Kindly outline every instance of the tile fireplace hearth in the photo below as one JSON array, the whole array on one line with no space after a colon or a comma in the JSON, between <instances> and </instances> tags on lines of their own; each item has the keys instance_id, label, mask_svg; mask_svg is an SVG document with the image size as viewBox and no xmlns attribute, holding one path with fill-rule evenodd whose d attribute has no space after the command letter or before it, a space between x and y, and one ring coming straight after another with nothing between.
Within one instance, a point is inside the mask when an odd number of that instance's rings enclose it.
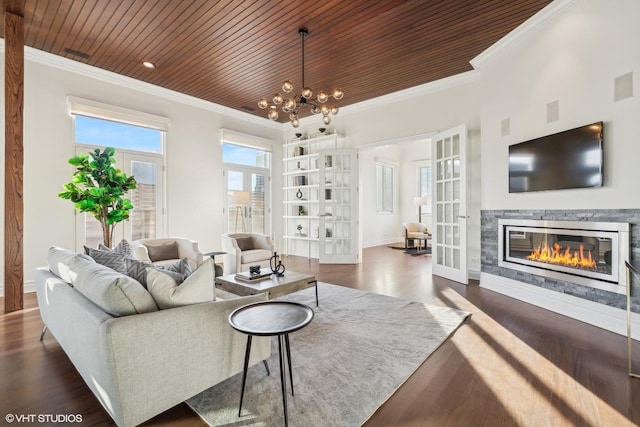
<instances>
[{"instance_id":1,"label":"tile fireplace hearth","mask_svg":"<svg viewBox=\"0 0 640 427\"><path fill-rule=\"evenodd\" d=\"M618 222L571 221L520 219L498 219L498 266L514 270L577 284L620 294L625 294L626 282L624 262L629 259L630 250L629 231L630 223Z\"/></svg>"}]
</instances>

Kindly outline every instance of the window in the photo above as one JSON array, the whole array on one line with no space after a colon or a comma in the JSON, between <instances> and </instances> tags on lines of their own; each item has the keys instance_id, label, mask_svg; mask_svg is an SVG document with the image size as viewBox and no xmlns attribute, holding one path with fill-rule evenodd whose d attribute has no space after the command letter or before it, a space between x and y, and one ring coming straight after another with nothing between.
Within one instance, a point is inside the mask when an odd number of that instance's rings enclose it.
<instances>
[{"instance_id":1,"label":"window","mask_svg":"<svg viewBox=\"0 0 640 427\"><path fill-rule=\"evenodd\" d=\"M161 117L110 106L92 101L69 97L69 107L73 118L75 153L90 152L97 148L116 147L116 166L137 179L137 188L126 194L134 206L129 219L120 223L115 229L114 244L123 239L134 240L162 235L164 230L163 201L163 185L164 143L168 120ZM102 239L102 230L98 222L93 216L85 214L77 214L77 248L84 246L95 247Z\"/></svg>"},{"instance_id":2,"label":"window","mask_svg":"<svg viewBox=\"0 0 640 427\"><path fill-rule=\"evenodd\" d=\"M75 140L76 144L81 144L92 145L102 147L112 147L118 149L124 149L156 153L162 153L163 132L159 130L146 128L138 126L101 119L79 115L75 115Z\"/></svg>"},{"instance_id":3,"label":"window","mask_svg":"<svg viewBox=\"0 0 640 427\"><path fill-rule=\"evenodd\" d=\"M227 196L225 201L226 223L226 231L233 232L252 232L268 234L270 225L269 213L270 199L270 180L271 142L254 136L223 129L221 133L223 163L224 163L225 184L224 192Z\"/></svg>"},{"instance_id":4,"label":"window","mask_svg":"<svg viewBox=\"0 0 640 427\"><path fill-rule=\"evenodd\" d=\"M390 213L394 212L394 166L384 162L376 161L376 211L379 213Z\"/></svg>"}]
</instances>

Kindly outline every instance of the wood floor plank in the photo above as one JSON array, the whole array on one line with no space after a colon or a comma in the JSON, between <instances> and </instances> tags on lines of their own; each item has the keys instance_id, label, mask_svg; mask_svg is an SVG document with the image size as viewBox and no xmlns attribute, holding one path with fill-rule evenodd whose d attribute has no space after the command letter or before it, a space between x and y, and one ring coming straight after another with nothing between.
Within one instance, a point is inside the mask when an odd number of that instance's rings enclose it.
<instances>
[{"instance_id":1,"label":"wood floor plank","mask_svg":"<svg viewBox=\"0 0 640 427\"><path fill-rule=\"evenodd\" d=\"M362 265L320 265L317 261L299 257L282 257L287 270L313 273L321 281L413 300L459 308L471 312L472 316L437 350L414 373L365 423L364 427L457 426L630 426L640 423L640 380L630 378L626 373L626 338L615 334L518 301L479 287L477 283L466 286L431 275L431 258L427 256L413 257L385 246L364 249ZM0 315L0 407L12 413L75 413L83 415L83 425L114 425L84 383L67 357L49 333L42 344L38 340L42 325L34 294L25 294L25 310ZM184 403L149 421L145 425L196 426L205 424ZM635 353L640 357L640 347Z\"/></svg>"}]
</instances>

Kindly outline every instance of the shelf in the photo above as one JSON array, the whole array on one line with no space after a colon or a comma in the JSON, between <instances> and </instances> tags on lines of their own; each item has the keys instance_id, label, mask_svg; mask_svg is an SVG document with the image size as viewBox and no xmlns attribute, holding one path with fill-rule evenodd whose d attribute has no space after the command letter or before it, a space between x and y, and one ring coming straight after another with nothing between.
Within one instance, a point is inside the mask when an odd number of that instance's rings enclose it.
<instances>
[{"instance_id":1,"label":"shelf","mask_svg":"<svg viewBox=\"0 0 640 427\"><path fill-rule=\"evenodd\" d=\"M284 239L292 240L296 240L311 241L318 242L320 238L316 238L307 236L283 236Z\"/></svg>"}]
</instances>

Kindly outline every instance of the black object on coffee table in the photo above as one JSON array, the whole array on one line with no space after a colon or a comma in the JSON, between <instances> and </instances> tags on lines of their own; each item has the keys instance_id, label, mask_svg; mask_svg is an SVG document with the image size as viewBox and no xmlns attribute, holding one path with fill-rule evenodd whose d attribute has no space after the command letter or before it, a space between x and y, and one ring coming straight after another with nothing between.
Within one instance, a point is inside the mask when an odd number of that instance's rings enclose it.
<instances>
[{"instance_id":1,"label":"black object on coffee table","mask_svg":"<svg viewBox=\"0 0 640 427\"><path fill-rule=\"evenodd\" d=\"M238 416L240 417L241 413L252 339L253 336L278 336L278 342L281 384L283 403L285 427L288 423L286 392L285 356L287 360L292 395L294 395L289 337L289 333L297 331L310 323L314 315L313 309L303 304L286 301L278 301L270 300L251 304L238 308L231 313L228 320L231 326L238 331L248 335L245 356ZM283 356L283 344L287 354Z\"/></svg>"}]
</instances>

